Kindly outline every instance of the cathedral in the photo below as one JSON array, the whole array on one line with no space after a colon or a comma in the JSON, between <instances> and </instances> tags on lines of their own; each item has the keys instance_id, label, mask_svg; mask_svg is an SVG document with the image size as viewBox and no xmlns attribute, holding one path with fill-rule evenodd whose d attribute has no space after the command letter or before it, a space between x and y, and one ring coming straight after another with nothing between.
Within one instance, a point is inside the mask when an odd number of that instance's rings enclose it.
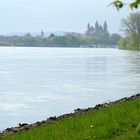
<instances>
[{"instance_id":1,"label":"cathedral","mask_svg":"<svg viewBox=\"0 0 140 140\"><path fill-rule=\"evenodd\" d=\"M94 36L99 35L101 35L99 34L104 35L109 33L107 27L108 29L107 24L106 20L103 25L103 26L98 23L98 21L97 22L96 20L95 27L92 26L88 23L86 32L84 33L87 35L96 35Z\"/></svg>"}]
</instances>

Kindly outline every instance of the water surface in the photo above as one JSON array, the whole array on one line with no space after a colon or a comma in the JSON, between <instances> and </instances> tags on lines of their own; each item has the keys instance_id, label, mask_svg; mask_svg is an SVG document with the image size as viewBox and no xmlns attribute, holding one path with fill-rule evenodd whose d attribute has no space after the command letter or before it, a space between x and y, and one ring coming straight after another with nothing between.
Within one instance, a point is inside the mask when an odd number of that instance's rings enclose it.
<instances>
[{"instance_id":1,"label":"water surface","mask_svg":"<svg viewBox=\"0 0 140 140\"><path fill-rule=\"evenodd\" d=\"M100 103L112 101L123 97L132 95L140 92L140 52L130 51L123 51L115 49L75 48L36 48L32 47L26 48L23 47L19 48L1 47L0 50L0 130L8 127L15 126L19 123L30 123L45 119L50 116L59 115L65 113L72 112L76 108L83 108L95 106L95 105Z\"/></svg>"}]
</instances>

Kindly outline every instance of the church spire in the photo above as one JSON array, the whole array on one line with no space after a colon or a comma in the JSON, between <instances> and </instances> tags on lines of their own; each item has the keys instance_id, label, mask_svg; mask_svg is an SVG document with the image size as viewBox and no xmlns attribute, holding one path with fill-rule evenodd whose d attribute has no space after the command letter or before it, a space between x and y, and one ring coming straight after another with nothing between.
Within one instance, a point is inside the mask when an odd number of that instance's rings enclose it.
<instances>
[{"instance_id":1,"label":"church spire","mask_svg":"<svg viewBox=\"0 0 140 140\"><path fill-rule=\"evenodd\" d=\"M87 27L87 31L91 30L90 29L90 23L88 23Z\"/></svg>"},{"instance_id":2,"label":"church spire","mask_svg":"<svg viewBox=\"0 0 140 140\"><path fill-rule=\"evenodd\" d=\"M44 37L44 31L42 29L41 33L41 37Z\"/></svg>"},{"instance_id":3,"label":"church spire","mask_svg":"<svg viewBox=\"0 0 140 140\"><path fill-rule=\"evenodd\" d=\"M95 32L98 33L99 29L99 25L98 21L96 21L95 26Z\"/></svg>"},{"instance_id":4,"label":"church spire","mask_svg":"<svg viewBox=\"0 0 140 140\"><path fill-rule=\"evenodd\" d=\"M104 31L106 34L108 30L107 27L107 22L105 20L104 25Z\"/></svg>"}]
</instances>

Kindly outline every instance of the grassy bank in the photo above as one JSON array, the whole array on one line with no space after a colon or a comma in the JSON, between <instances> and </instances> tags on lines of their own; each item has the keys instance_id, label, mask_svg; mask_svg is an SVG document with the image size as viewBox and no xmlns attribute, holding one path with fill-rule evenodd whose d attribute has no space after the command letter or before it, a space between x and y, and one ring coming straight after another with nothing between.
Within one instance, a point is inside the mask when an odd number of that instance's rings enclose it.
<instances>
[{"instance_id":1,"label":"grassy bank","mask_svg":"<svg viewBox=\"0 0 140 140\"><path fill-rule=\"evenodd\" d=\"M111 106L101 108L101 109L83 113L80 115L73 118L70 118L59 121L53 124L45 125L41 126L37 128L32 128L31 130L20 132L19 133L4 137L5 138L0 138L0 140L140 140L140 99L136 99L134 100L126 101L124 102L115 104Z\"/></svg>"}]
</instances>

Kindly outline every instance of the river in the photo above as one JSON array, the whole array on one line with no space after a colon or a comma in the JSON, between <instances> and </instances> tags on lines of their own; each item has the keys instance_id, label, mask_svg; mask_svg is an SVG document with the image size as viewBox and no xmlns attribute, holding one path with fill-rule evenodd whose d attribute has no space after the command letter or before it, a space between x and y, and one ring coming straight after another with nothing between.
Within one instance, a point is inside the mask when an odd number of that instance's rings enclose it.
<instances>
[{"instance_id":1,"label":"river","mask_svg":"<svg viewBox=\"0 0 140 140\"><path fill-rule=\"evenodd\" d=\"M30 123L43 120L50 116L53 116L71 112L77 108L83 108L92 107L100 103L108 102L138 93L140 93L140 52L132 51L125 51L116 49L86 48L60 48L18 47L1 47L0 50L0 130L8 127L15 126L19 123Z\"/></svg>"}]
</instances>

